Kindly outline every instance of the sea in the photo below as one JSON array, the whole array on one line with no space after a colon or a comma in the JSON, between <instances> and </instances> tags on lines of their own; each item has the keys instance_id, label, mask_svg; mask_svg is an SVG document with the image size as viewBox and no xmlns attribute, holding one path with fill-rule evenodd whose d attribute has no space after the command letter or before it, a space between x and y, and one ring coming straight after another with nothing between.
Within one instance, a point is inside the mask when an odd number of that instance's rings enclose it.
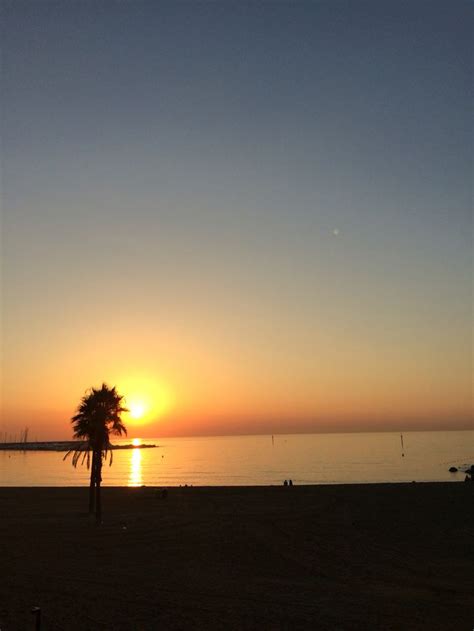
<instances>
[{"instance_id":1,"label":"sea","mask_svg":"<svg viewBox=\"0 0 474 631\"><path fill-rule=\"evenodd\" d=\"M135 448L114 451L112 465L103 466L103 486L219 486L280 485L289 479L296 485L323 484L381 483L445 481L463 481L465 476L462 470L474 463L474 431L376 433L317 434L156 438L117 440L118 445L133 442ZM74 468L70 458L65 459L62 452L0 451L0 486L26 486L65 487L87 485L89 473L85 465ZM140 443L156 444L156 448L139 448ZM459 468L458 473L449 473L449 467Z\"/></svg>"}]
</instances>

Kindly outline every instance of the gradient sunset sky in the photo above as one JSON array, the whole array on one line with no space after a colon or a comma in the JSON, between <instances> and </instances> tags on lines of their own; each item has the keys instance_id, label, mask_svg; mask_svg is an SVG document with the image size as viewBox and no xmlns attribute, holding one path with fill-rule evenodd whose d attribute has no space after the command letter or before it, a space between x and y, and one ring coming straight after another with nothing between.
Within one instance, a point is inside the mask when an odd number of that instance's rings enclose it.
<instances>
[{"instance_id":1,"label":"gradient sunset sky","mask_svg":"<svg viewBox=\"0 0 474 631\"><path fill-rule=\"evenodd\" d=\"M473 133L472 2L363 1L285 2L30 2L2 0L2 149L2 432L15 433L27 426L38 439L70 437L70 417L87 387L107 381L146 412L142 419L129 419L130 434L141 436L428 428L472 428L472 213Z\"/></svg>"}]
</instances>

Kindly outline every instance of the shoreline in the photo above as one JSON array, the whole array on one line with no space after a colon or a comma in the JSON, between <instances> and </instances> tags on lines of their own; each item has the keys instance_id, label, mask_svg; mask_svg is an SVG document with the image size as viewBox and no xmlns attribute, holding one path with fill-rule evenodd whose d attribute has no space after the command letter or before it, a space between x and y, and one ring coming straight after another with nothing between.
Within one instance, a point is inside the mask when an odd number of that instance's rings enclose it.
<instances>
[{"instance_id":1,"label":"shoreline","mask_svg":"<svg viewBox=\"0 0 474 631\"><path fill-rule=\"evenodd\" d=\"M205 484L201 485L195 484L180 484L176 485L170 484L142 484L138 486L103 484L101 486L102 490L106 489L127 491L131 490L140 491L163 489L185 490L190 489L216 491L224 490L234 491L277 489L285 489L289 494L294 489L335 488L360 488L418 486L453 486L457 484L470 484L461 479L455 480L418 480L395 482L317 482L313 484L293 484L293 486L285 486L281 484ZM32 486L0 486L0 492L6 490L24 490L37 491L62 490L75 491L79 489L88 489L88 483L71 486L48 486L44 485Z\"/></svg>"},{"instance_id":2,"label":"shoreline","mask_svg":"<svg viewBox=\"0 0 474 631\"><path fill-rule=\"evenodd\" d=\"M102 490L107 489L117 491L153 491L165 489L174 490L184 490L235 491L274 489L285 489L286 493L291 493L293 489L338 488L351 488L366 489L385 487L390 488L422 486L443 486L450 487L458 484L471 486L470 482L461 477L455 478L453 473L453 480L411 480L375 482L317 482L305 484L294 483L291 487L280 483L276 484L151 484L127 485L107 484L106 479L101 486ZM87 480L82 484L68 485L37 485L33 486L17 485L0 485L0 491L17 490L32 491L46 491L65 490L75 492L82 489L89 489ZM464 471L459 470L460 474L464 475ZM474 494L474 485L472 485L473 490Z\"/></svg>"}]
</instances>

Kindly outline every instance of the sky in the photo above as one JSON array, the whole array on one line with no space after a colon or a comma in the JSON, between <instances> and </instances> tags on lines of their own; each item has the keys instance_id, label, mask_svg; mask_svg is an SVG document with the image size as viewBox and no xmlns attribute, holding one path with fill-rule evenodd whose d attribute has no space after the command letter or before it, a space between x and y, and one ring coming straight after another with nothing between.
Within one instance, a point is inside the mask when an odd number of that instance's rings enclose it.
<instances>
[{"instance_id":1,"label":"sky","mask_svg":"<svg viewBox=\"0 0 474 631\"><path fill-rule=\"evenodd\" d=\"M106 382L122 391L132 412L126 419L132 436L472 428L472 345L473 5L469 2L376 1L250 2L43 2L3 0L2 4L1 217L2 414L0 432L15 435L27 426L37 439L69 438L71 416L87 388Z\"/></svg>"}]
</instances>

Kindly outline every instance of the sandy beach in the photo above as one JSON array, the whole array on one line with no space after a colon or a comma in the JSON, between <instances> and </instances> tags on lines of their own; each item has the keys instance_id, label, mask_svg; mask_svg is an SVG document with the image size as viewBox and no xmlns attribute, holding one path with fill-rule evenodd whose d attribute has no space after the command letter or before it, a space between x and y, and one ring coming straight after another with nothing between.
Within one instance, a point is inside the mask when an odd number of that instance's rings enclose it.
<instances>
[{"instance_id":1,"label":"sandy beach","mask_svg":"<svg viewBox=\"0 0 474 631\"><path fill-rule=\"evenodd\" d=\"M425 484L219 488L170 488L166 498L151 488L104 488L103 493L104 524L97 528L87 514L87 488L0 488L0 557L1 561L0 626L1 631L34 629L33 606L42 607L42 630L267 629L408 629L471 630L474 625L474 584L471 577L474 560L474 484Z\"/></svg>"}]
</instances>

